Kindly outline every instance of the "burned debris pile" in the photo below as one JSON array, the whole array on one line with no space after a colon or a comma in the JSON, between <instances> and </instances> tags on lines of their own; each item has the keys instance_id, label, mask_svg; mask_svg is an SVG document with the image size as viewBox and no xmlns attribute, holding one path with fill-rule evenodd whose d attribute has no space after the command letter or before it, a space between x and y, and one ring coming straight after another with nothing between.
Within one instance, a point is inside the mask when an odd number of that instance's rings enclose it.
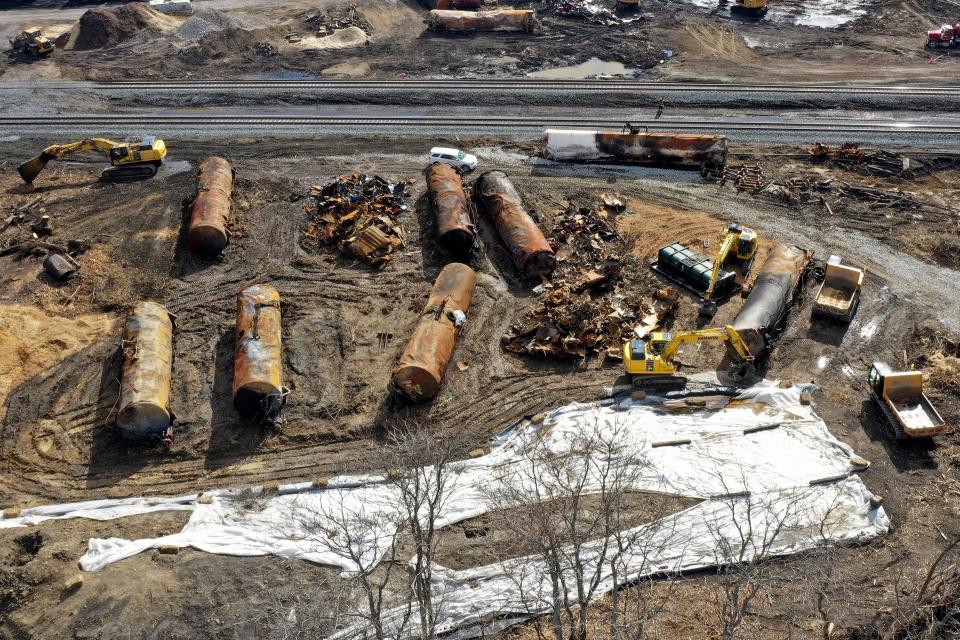
<instances>
[{"instance_id":1,"label":"burned debris pile","mask_svg":"<svg viewBox=\"0 0 960 640\"><path fill-rule=\"evenodd\" d=\"M389 262L396 251L404 246L404 231L398 219L407 206L403 202L409 182L392 183L378 176L361 174L338 177L324 187L310 186L304 208L309 217L301 242L306 251L317 252L323 247L337 247L346 254L356 257L370 266L381 268Z\"/></svg>"},{"instance_id":2,"label":"burned debris pile","mask_svg":"<svg viewBox=\"0 0 960 640\"><path fill-rule=\"evenodd\" d=\"M91 247L88 242L74 239L62 240L54 237L56 230L42 205L44 198L41 194L25 201L19 202L10 207L9 215L0 220L0 256L15 255L17 259L45 256L44 268L51 278L58 281L65 280L79 269L77 258Z\"/></svg>"},{"instance_id":3,"label":"burned debris pile","mask_svg":"<svg viewBox=\"0 0 960 640\"><path fill-rule=\"evenodd\" d=\"M297 17L312 29L316 30L318 36L328 35L337 30L352 27L358 27L369 35L374 31L373 25L354 5L343 8L315 9L302 13Z\"/></svg>"},{"instance_id":4,"label":"burned debris pile","mask_svg":"<svg viewBox=\"0 0 960 640\"><path fill-rule=\"evenodd\" d=\"M604 196L606 206L580 207L571 204L556 220L550 242L556 253L556 268L550 279L539 286L540 300L501 339L502 348L515 353L562 358L569 357L585 358L594 355L618 358L624 340L640 336L656 327L679 304L679 293L672 289L660 290L655 300L641 300L622 291L624 260L617 256L624 242L610 220L609 210L623 208L616 198Z\"/></svg>"}]
</instances>

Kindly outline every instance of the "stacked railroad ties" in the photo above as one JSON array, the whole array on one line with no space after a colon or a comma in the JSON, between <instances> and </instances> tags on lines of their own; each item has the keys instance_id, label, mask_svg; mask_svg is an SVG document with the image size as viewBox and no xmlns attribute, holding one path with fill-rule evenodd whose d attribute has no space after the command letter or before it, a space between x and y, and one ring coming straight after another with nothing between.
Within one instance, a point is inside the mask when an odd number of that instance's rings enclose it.
<instances>
[{"instance_id":1,"label":"stacked railroad ties","mask_svg":"<svg viewBox=\"0 0 960 640\"><path fill-rule=\"evenodd\" d=\"M124 360L121 383L121 393L116 424L123 438L149 443L172 442L172 414L168 404L173 358L173 316L160 304L144 302L136 306L127 319L123 332ZM236 345L234 361L233 398L235 408L242 414L270 422L278 419L288 391L282 384L280 295L276 290L266 285L255 284L240 291L237 297ZM188 233L188 246L199 254L214 255L223 251L228 242L227 223L229 216L234 173L230 164L222 158L212 157L201 163L198 176L198 193L193 205Z\"/></svg>"}]
</instances>

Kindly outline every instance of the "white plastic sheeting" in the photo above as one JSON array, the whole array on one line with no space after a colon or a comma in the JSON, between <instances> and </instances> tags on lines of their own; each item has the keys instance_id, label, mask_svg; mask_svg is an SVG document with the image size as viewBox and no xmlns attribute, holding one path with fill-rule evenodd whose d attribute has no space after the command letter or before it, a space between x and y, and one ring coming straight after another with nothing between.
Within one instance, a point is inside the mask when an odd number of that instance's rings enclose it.
<instances>
[{"instance_id":1,"label":"white plastic sheeting","mask_svg":"<svg viewBox=\"0 0 960 640\"><path fill-rule=\"evenodd\" d=\"M852 449L834 438L810 407L799 404L800 388L781 389L771 385L754 387L721 411L671 411L654 401L611 400L598 404L574 404L548 412L541 424L522 423L494 439L489 454L456 464L440 527L488 512L487 489L505 478L514 483L531 482L529 451L533 442L557 455L569 454L584 433L619 434L617 464L635 467L634 489L703 499L700 504L642 527L643 551L627 555L620 573L632 576L699 568L724 562L717 550L739 533L749 512L754 536L766 540L768 523L777 523L778 536L764 550L764 554L790 554L822 543L866 540L886 532L889 524L881 507L871 508L871 494L852 472ZM0 520L0 527L29 524L48 517L89 517L101 519L164 509L194 509L191 518L179 533L148 540L92 539L80 566L94 572L113 562L162 545L188 546L213 553L236 555L275 555L337 566L350 572L372 567L388 549L400 506L395 487L380 476L336 478L327 488L318 489L309 484L282 486L280 493L251 498L251 491L211 491L209 503L197 504L189 497L143 501L103 501L27 510L18 519ZM459 571L436 568L435 587L444 591L443 630L462 629L492 615L523 618L546 608L550 592L536 558L521 558L506 563ZM335 522L355 520L360 539L347 542ZM364 628L344 629L337 638L363 637ZM678 440L691 440L688 445L652 446ZM517 575L526 576L523 594L517 588ZM606 572L601 590L611 588Z\"/></svg>"}]
</instances>

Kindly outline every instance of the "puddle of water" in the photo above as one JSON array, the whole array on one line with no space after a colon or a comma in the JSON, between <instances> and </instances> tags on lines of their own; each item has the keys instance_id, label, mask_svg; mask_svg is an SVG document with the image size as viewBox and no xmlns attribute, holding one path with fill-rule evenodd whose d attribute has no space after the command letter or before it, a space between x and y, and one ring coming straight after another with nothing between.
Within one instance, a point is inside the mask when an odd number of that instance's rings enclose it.
<instances>
[{"instance_id":1,"label":"puddle of water","mask_svg":"<svg viewBox=\"0 0 960 640\"><path fill-rule=\"evenodd\" d=\"M260 72L246 75L246 79L259 80L313 80L317 78L316 73L292 71L279 71L277 72Z\"/></svg>"},{"instance_id":2,"label":"puddle of water","mask_svg":"<svg viewBox=\"0 0 960 640\"><path fill-rule=\"evenodd\" d=\"M583 79L603 74L612 75L624 75L632 73L632 69L627 69L622 63L604 61L595 57L578 65L554 68L528 73L528 77L543 79L570 80Z\"/></svg>"},{"instance_id":3,"label":"puddle of water","mask_svg":"<svg viewBox=\"0 0 960 640\"><path fill-rule=\"evenodd\" d=\"M165 160L158 170L156 176L158 178L166 177L180 173L189 170L191 166L190 162L185 160Z\"/></svg>"}]
</instances>

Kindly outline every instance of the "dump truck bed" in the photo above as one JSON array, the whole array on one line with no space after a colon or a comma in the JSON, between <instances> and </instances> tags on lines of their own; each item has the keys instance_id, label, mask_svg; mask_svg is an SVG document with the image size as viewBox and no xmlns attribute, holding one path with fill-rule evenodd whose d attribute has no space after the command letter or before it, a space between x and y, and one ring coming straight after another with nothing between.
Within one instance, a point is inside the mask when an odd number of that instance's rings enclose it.
<instances>
[{"instance_id":1,"label":"dump truck bed","mask_svg":"<svg viewBox=\"0 0 960 640\"><path fill-rule=\"evenodd\" d=\"M878 399L875 391L873 394L894 428L895 434L898 438L909 437L931 437L945 432L947 425L922 391L922 373L917 370L907 372L894 372L884 374L883 397Z\"/></svg>"},{"instance_id":2,"label":"dump truck bed","mask_svg":"<svg viewBox=\"0 0 960 640\"><path fill-rule=\"evenodd\" d=\"M817 314L849 320L854 312L863 278L863 270L844 265L828 264L826 268L824 280L814 302L813 312Z\"/></svg>"},{"instance_id":3,"label":"dump truck bed","mask_svg":"<svg viewBox=\"0 0 960 640\"><path fill-rule=\"evenodd\" d=\"M896 401L888 400L889 406L899 418L904 431L908 436L917 437L925 437L939 434L943 431L944 421L928 400L924 394L917 401Z\"/></svg>"}]
</instances>

